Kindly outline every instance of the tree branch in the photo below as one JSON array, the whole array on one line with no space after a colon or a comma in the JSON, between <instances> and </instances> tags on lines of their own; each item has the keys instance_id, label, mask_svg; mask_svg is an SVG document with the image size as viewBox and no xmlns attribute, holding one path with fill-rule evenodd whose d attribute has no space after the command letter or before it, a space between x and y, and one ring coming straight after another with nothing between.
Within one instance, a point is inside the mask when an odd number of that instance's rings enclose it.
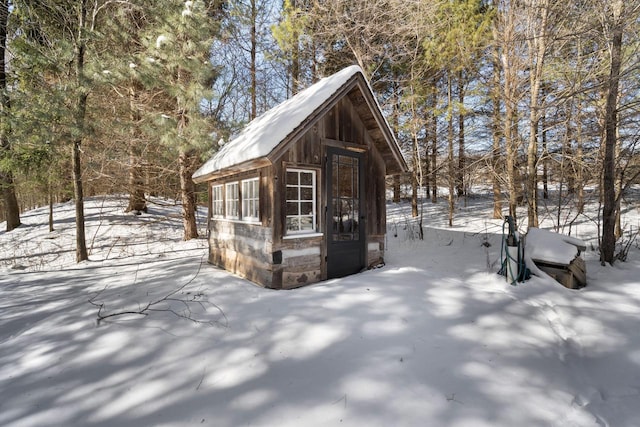
<instances>
[{"instance_id":1,"label":"tree branch","mask_svg":"<svg viewBox=\"0 0 640 427\"><path fill-rule=\"evenodd\" d=\"M123 310L105 314L103 312L106 305L102 302L99 303L94 300L107 289L107 286L98 292L87 301L92 305L98 307L97 320L98 326L104 320L118 316L131 315L147 316L152 312L169 312L180 318L188 320L198 324L206 324L212 326L216 325L228 327L228 319L222 309L217 305L208 301L202 301L195 299L199 296L195 295L190 299L180 298L176 298L173 296L182 291L196 279L200 272L205 254L201 258L197 271L189 280L179 287L165 295L148 303L137 310ZM191 308L194 304L206 310L205 302L216 309L222 316L225 321L208 321L194 318ZM184 305L184 310L179 312L169 306L172 302ZM168 305L163 308L157 308L164 303Z\"/></svg>"}]
</instances>

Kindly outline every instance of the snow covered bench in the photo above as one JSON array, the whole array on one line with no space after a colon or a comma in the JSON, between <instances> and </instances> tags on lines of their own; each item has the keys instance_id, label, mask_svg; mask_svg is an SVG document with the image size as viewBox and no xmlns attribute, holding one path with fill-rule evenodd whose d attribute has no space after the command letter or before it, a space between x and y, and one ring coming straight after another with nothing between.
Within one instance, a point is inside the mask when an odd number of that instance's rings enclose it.
<instances>
[{"instance_id":1,"label":"snow covered bench","mask_svg":"<svg viewBox=\"0 0 640 427\"><path fill-rule=\"evenodd\" d=\"M573 289L578 289L586 286L586 266L584 260L580 257L580 253L586 250L586 244L580 239L537 228L529 228L525 240L525 263L532 273L539 276L546 274L568 288Z\"/></svg>"}]
</instances>

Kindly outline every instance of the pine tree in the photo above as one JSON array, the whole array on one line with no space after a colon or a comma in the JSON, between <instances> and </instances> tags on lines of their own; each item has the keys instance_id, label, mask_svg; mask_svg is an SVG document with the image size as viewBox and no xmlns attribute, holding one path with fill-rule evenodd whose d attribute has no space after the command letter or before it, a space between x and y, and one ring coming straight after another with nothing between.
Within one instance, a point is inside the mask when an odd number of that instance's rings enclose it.
<instances>
[{"instance_id":1,"label":"pine tree","mask_svg":"<svg viewBox=\"0 0 640 427\"><path fill-rule=\"evenodd\" d=\"M176 155L179 171L185 240L198 237L195 215L196 204L195 193L195 186L191 178L201 154L212 147L211 124L202 111L203 100L212 96L210 89L215 78L215 70L210 59L210 52L214 36L219 28L214 9L207 8L204 2L199 0L182 2L174 0L165 4L161 12L160 24L149 29L144 36L146 45L145 60L139 64L135 64L145 76L144 80L150 89L158 91L157 99L157 108L151 112L157 124L158 137L165 147Z\"/></svg>"},{"instance_id":2,"label":"pine tree","mask_svg":"<svg viewBox=\"0 0 640 427\"><path fill-rule=\"evenodd\" d=\"M84 220L84 196L83 157L90 155L87 144L96 137L96 130L89 121L89 117L98 116L98 104L91 101L91 96L104 90L106 83L102 77L104 50L98 48L108 35L117 32L111 19L119 4L107 0L91 2L87 0L55 0L47 3L30 0L16 0L14 4L15 25L19 30L12 41L17 78L16 89L29 104L24 102L20 113L25 120L16 121L17 132L32 132L34 144L51 144L68 152L67 168L71 170L71 179L76 215L76 258L78 262L88 259ZM42 124L30 130L21 128L37 122ZM43 147L35 152L48 152Z\"/></svg>"},{"instance_id":3,"label":"pine tree","mask_svg":"<svg viewBox=\"0 0 640 427\"><path fill-rule=\"evenodd\" d=\"M12 150L10 116L11 106L7 82L7 71L6 56L9 9L10 4L9 0L3 0L0 4L0 191L2 194L2 198L6 223L6 230L10 231L21 225L19 208L16 195L14 179L14 174L10 166Z\"/></svg>"},{"instance_id":4,"label":"pine tree","mask_svg":"<svg viewBox=\"0 0 640 427\"><path fill-rule=\"evenodd\" d=\"M25 81L30 79L30 71L37 70L49 84L51 100L48 104L52 106L58 99L63 101L55 108L66 113L65 121L59 126L53 123L34 130L44 136L39 141L46 140L48 133L54 139L63 132L69 149L76 211L76 258L78 262L88 259L84 225L83 191L81 169L81 147L86 131L85 124L87 100L90 86L85 68L87 57L87 44L90 37L87 1L73 2L60 0L51 5L28 1L16 1L14 5L14 14L20 30L13 42L16 48L16 63L17 71ZM27 90L27 86L23 84L20 89ZM35 98L42 102L44 98Z\"/></svg>"},{"instance_id":5,"label":"pine tree","mask_svg":"<svg viewBox=\"0 0 640 427\"><path fill-rule=\"evenodd\" d=\"M312 41L312 36L308 33L310 29L308 12L310 8L309 2L300 0L283 0L280 22L272 27L272 33L282 53L280 60L285 63L288 71L288 87L291 94L295 94L313 79L314 74L315 54ZM310 74L312 78L304 78Z\"/></svg>"}]
</instances>

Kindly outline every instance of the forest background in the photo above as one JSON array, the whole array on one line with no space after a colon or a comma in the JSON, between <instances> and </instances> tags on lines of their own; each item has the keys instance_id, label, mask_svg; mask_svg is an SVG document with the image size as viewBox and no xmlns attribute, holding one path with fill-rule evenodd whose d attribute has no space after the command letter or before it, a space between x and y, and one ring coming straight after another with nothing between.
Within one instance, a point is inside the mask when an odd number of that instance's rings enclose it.
<instances>
[{"instance_id":1,"label":"forest background","mask_svg":"<svg viewBox=\"0 0 640 427\"><path fill-rule=\"evenodd\" d=\"M7 233L20 225L20 213L30 208L74 199L76 212L76 260L86 260L83 197L98 194L129 194L128 212L145 212L150 195L178 200L182 205L185 239L198 237L194 213L198 202L206 201L206 189L197 189L190 178L193 171L246 123L313 82L350 64L361 66L412 168L409 175L393 177L394 199L410 197L414 216L420 216L422 203L447 200L450 225L454 225L456 207L481 186L493 192L494 218L511 215L519 225L536 226L543 211L551 208L558 216L556 224L570 225L577 217L560 218L561 207L569 206L580 216L587 201L597 200L601 262L612 263L620 256L620 241L625 231L620 223L621 201L640 175L638 154L640 106L640 0L362 0L0 0L0 189L2 193L0 221L6 221ZM527 218L516 218L516 206L527 205Z\"/></svg>"}]
</instances>

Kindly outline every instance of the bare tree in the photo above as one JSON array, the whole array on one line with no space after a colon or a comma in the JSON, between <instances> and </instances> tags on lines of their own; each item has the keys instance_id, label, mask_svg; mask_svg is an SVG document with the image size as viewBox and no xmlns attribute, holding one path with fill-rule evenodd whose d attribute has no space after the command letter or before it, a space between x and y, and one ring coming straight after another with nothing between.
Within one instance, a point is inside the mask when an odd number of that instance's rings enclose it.
<instances>
[{"instance_id":1,"label":"bare tree","mask_svg":"<svg viewBox=\"0 0 640 427\"><path fill-rule=\"evenodd\" d=\"M509 214L517 224L517 212L518 198L521 193L518 168L518 151L520 144L518 128L518 105L522 96L521 90L520 73L523 68L521 57L522 39L518 32L518 24L517 19L519 12L513 3L499 1L497 6L498 12L495 22L496 28L493 35L498 39L493 41L499 46L500 51L501 67L503 72L502 81L502 99L504 107L504 119L502 124L506 150L506 175L509 197Z\"/></svg>"},{"instance_id":2,"label":"bare tree","mask_svg":"<svg viewBox=\"0 0 640 427\"><path fill-rule=\"evenodd\" d=\"M548 26L550 11L550 0L533 0L529 6L526 16L529 78L529 138L527 152L527 191L528 213L528 225L533 228L538 226L538 146L541 112L543 108L540 94L543 84L543 68L547 52L548 38Z\"/></svg>"},{"instance_id":3,"label":"bare tree","mask_svg":"<svg viewBox=\"0 0 640 427\"><path fill-rule=\"evenodd\" d=\"M609 69L609 75L604 86L606 93L606 100L604 120L604 148L603 171L603 217L601 251L601 263L613 263L615 258L615 244L616 240L615 233L617 211L619 207L616 200L615 179L616 175L615 166L615 155L617 143L618 119L618 104L619 86L622 63L622 46L625 6L624 0L615 0L607 5L605 10L607 15L603 25L609 36L608 43L610 56Z\"/></svg>"},{"instance_id":4,"label":"bare tree","mask_svg":"<svg viewBox=\"0 0 640 427\"><path fill-rule=\"evenodd\" d=\"M500 51L497 41L499 40L497 24L492 25L493 46L491 46L492 64L491 73L491 85L489 91L489 96L491 100L492 160L491 158L492 168L493 219L502 219L502 188L500 179L502 166L502 139L503 133L501 107L501 70Z\"/></svg>"}]
</instances>

